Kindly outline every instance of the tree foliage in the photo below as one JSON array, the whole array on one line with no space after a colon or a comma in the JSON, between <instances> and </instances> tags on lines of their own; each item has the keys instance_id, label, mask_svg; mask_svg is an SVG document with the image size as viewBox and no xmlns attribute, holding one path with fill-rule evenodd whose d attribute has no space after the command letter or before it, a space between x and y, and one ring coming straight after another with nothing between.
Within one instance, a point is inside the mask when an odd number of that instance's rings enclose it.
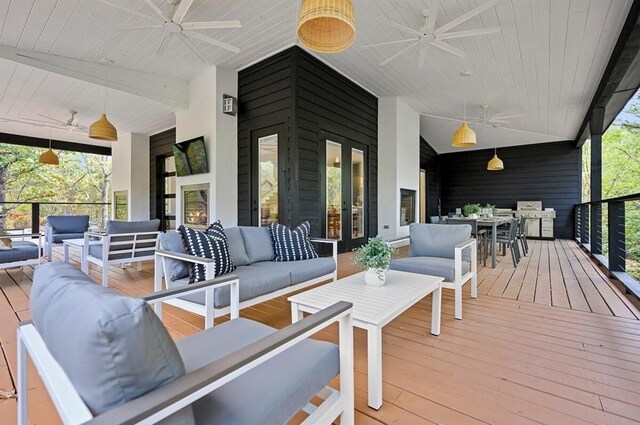
<instances>
[{"instance_id":1,"label":"tree foliage","mask_svg":"<svg viewBox=\"0 0 640 425\"><path fill-rule=\"evenodd\" d=\"M108 203L111 173L111 157L65 151L57 152L61 164L57 166L41 164L38 160L43 149L0 143L0 202L40 202L85 203ZM63 205L41 205L40 218L41 225L49 214L89 214L96 225L104 223L108 209L101 206ZM0 228L27 228L31 226L31 206L27 204L0 204Z\"/></svg>"}]
</instances>

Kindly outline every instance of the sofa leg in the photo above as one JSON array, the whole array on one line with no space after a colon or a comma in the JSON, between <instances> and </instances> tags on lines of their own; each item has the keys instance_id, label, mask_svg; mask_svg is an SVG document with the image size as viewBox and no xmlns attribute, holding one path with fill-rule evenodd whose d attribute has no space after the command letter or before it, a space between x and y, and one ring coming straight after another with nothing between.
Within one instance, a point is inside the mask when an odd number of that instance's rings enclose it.
<instances>
[{"instance_id":1,"label":"sofa leg","mask_svg":"<svg viewBox=\"0 0 640 425\"><path fill-rule=\"evenodd\" d=\"M455 318L459 320L463 319L462 318L462 286L460 285L456 285L454 290L455 310Z\"/></svg>"},{"instance_id":2,"label":"sofa leg","mask_svg":"<svg viewBox=\"0 0 640 425\"><path fill-rule=\"evenodd\" d=\"M109 270L108 267L108 263L102 265L102 286L104 287L108 287L108 274Z\"/></svg>"}]
</instances>

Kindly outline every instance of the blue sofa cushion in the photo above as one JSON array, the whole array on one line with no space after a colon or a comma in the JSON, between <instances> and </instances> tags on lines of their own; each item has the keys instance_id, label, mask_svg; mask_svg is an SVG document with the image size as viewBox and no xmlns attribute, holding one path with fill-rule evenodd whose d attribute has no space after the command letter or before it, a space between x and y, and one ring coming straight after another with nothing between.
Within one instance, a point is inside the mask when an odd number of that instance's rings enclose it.
<instances>
[{"instance_id":1,"label":"blue sofa cushion","mask_svg":"<svg viewBox=\"0 0 640 425\"><path fill-rule=\"evenodd\" d=\"M38 258L38 250L40 249L37 244L29 241L12 241L12 249L8 250L4 250L0 251L0 264L21 261L36 259Z\"/></svg>"},{"instance_id":2,"label":"blue sofa cushion","mask_svg":"<svg viewBox=\"0 0 640 425\"><path fill-rule=\"evenodd\" d=\"M61 243L65 240L78 239L83 239L84 237L84 232L80 233L56 233L52 234L52 242L55 243Z\"/></svg>"},{"instance_id":3,"label":"blue sofa cushion","mask_svg":"<svg viewBox=\"0 0 640 425\"><path fill-rule=\"evenodd\" d=\"M99 414L138 397L174 380L185 374L185 368L177 348L162 323L151 309L143 300L123 296L93 283L88 276L70 264L62 263L49 263L36 267L30 301L33 322L53 356L63 369L93 414ZM191 423L193 418L187 417L192 412L188 409L181 412L186 415L181 423Z\"/></svg>"},{"instance_id":4,"label":"blue sofa cushion","mask_svg":"<svg viewBox=\"0 0 640 425\"><path fill-rule=\"evenodd\" d=\"M232 262L237 266L249 265L249 258L245 246L243 238L242 233L239 227L233 227L225 229L225 233L228 239L229 243L229 248Z\"/></svg>"},{"instance_id":5,"label":"blue sofa cushion","mask_svg":"<svg viewBox=\"0 0 640 425\"><path fill-rule=\"evenodd\" d=\"M134 233L154 232L159 230L160 224L160 219L154 219L152 220L134 221L130 221L108 220L106 226L106 234L113 235L113 234Z\"/></svg>"},{"instance_id":6,"label":"blue sofa cushion","mask_svg":"<svg viewBox=\"0 0 640 425\"><path fill-rule=\"evenodd\" d=\"M240 301L249 300L263 295L268 294L291 285L291 274L285 270L270 270L268 273L265 269L252 266L238 266L233 273L239 277L239 297ZM222 308L230 305L230 290L227 285L214 291L214 308ZM189 295L180 298L190 301L205 305L205 292L195 294ZM173 288L188 284L189 282L188 278L183 279L168 283L169 288Z\"/></svg>"},{"instance_id":7,"label":"blue sofa cushion","mask_svg":"<svg viewBox=\"0 0 640 425\"><path fill-rule=\"evenodd\" d=\"M308 339L295 345L209 394L193 404L194 415L197 423L234 425L247 424L278 424L287 423L304 405L339 373L339 350L336 345L326 342ZM273 328L245 319L234 319L176 342L188 373L275 332Z\"/></svg>"},{"instance_id":8,"label":"blue sofa cushion","mask_svg":"<svg viewBox=\"0 0 640 425\"><path fill-rule=\"evenodd\" d=\"M239 226L242 234L248 258L248 264L250 264L261 261L272 261L275 257L275 253L271 236L268 228L262 227Z\"/></svg>"},{"instance_id":9,"label":"blue sofa cushion","mask_svg":"<svg viewBox=\"0 0 640 425\"><path fill-rule=\"evenodd\" d=\"M252 264L252 267L256 267L264 269L266 274L276 270L285 270L290 274L293 285L308 281L332 273L336 270L336 264L333 257L323 257L314 259L285 262L261 262Z\"/></svg>"},{"instance_id":10,"label":"blue sofa cushion","mask_svg":"<svg viewBox=\"0 0 640 425\"><path fill-rule=\"evenodd\" d=\"M455 277L455 262L453 259L434 257L410 257L392 260L390 264L390 269L395 270L421 274L443 277L446 282L453 282ZM470 262L466 261L462 261L462 276L470 271Z\"/></svg>"},{"instance_id":11,"label":"blue sofa cushion","mask_svg":"<svg viewBox=\"0 0 640 425\"><path fill-rule=\"evenodd\" d=\"M189 263L184 261L167 258L163 258L166 276L169 281L174 281L189 277ZM187 253L181 234L176 231L171 231L160 235L160 248L167 251L185 254Z\"/></svg>"},{"instance_id":12,"label":"blue sofa cushion","mask_svg":"<svg viewBox=\"0 0 640 425\"><path fill-rule=\"evenodd\" d=\"M471 237L471 225L419 224L415 223L410 224L410 257L434 257L454 259L455 246L458 244L467 240ZM467 248L463 253L462 259L465 261L470 261L470 253Z\"/></svg>"},{"instance_id":13,"label":"blue sofa cushion","mask_svg":"<svg viewBox=\"0 0 640 425\"><path fill-rule=\"evenodd\" d=\"M89 215L69 216L56 216L52 215L47 217L47 222L52 228L54 234L59 233L83 233L88 230L89 222Z\"/></svg>"},{"instance_id":14,"label":"blue sofa cushion","mask_svg":"<svg viewBox=\"0 0 640 425\"><path fill-rule=\"evenodd\" d=\"M318 255L311 243L309 239L310 225L307 220L293 230L289 229L288 227L278 223L271 223L269 227L275 252L275 257L274 261L283 262L313 259L318 258Z\"/></svg>"},{"instance_id":15,"label":"blue sofa cushion","mask_svg":"<svg viewBox=\"0 0 640 425\"><path fill-rule=\"evenodd\" d=\"M191 229L181 225L178 229L184 241L188 254L203 258L215 259L207 267L213 267L213 275L214 277L229 273L237 269L231 260L229 249L229 244L221 224L219 221L210 226L206 233ZM206 267L200 264L190 263L190 283L200 282L206 280Z\"/></svg>"}]
</instances>

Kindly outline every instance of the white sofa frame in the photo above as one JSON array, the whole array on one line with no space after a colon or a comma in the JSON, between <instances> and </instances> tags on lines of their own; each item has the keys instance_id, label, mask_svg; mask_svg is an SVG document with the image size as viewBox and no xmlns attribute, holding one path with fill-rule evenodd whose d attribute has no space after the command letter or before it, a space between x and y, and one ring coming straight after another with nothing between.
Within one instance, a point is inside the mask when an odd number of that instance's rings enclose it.
<instances>
[{"instance_id":1,"label":"white sofa frame","mask_svg":"<svg viewBox=\"0 0 640 425\"><path fill-rule=\"evenodd\" d=\"M458 244L454 248L454 281L450 282L442 281L442 288L454 289L455 315L455 319L462 320L462 291L463 287L467 282L471 281L471 298L477 298L477 242L475 238L471 238ZM471 266L469 272L463 275L462 272L462 251L467 248L470 248L471 254ZM407 246L410 242L410 237L406 237L392 242L393 246Z\"/></svg>"},{"instance_id":2,"label":"white sofa frame","mask_svg":"<svg viewBox=\"0 0 640 425\"><path fill-rule=\"evenodd\" d=\"M29 265L36 265L40 264L41 259L42 255L42 235L38 233L30 233L28 234L23 233L19 234L13 234L1 235L2 238L14 239L21 238L24 242L25 238L38 238L38 254L37 258L30 259L10 262L0 262L0 270L21 267Z\"/></svg>"},{"instance_id":3,"label":"white sofa frame","mask_svg":"<svg viewBox=\"0 0 640 425\"><path fill-rule=\"evenodd\" d=\"M140 271L142 261L149 261L154 260L154 253L143 256L136 256L136 254L143 252L154 252L158 247L160 231L148 232L124 233L111 234L87 232L84 235L82 271L88 274L88 264L91 263L101 267L102 271L101 283L103 287L108 287L108 280L109 264L120 264L123 268L125 264L136 262ZM89 246L102 243L102 258L95 257L90 254ZM121 255L127 253L127 258L109 259L109 255ZM126 245L131 245L130 249L117 250L117 248ZM124 238L129 240L111 240L114 238ZM148 246L153 243L155 246ZM141 244L144 246L137 246Z\"/></svg>"},{"instance_id":4,"label":"white sofa frame","mask_svg":"<svg viewBox=\"0 0 640 425\"><path fill-rule=\"evenodd\" d=\"M241 302L240 309L262 303L271 299L297 291L329 280L333 281L337 280L337 241L329 239L311 238L311 242L330 244L332 245L332 256L336 264L336 269L331 273L319 277ZM212 279L213 268L205 267L215 260L195 256L158 249L156 250L154 280L154 290L157 292L163 290L163 276L166 284L166 268L165 259L172 259L181 260L186 262L204 265L206 272L205 276L207 280ZM165 301L166 303L175 306L204 317L205 321L205 329L214 325L214 319L230 313L230 307L214 308L213 302L207 306L191 301L180 299L172 299Z\"/></svg>"},{"instance_id":5,"label":"white sofa frame","mask_svg":"<svg viewBox=\"0 0 640 425\"><path fill-rule=\"evenodd\" d=\"M17 330L17 351L18 381L17 385L18 411L18 425L28 425L28 401L27 360L31 358L64 424L83 424L104 425L131 423L150 424L160 421L291 347L334 323L339 322L340 380L339 392L327 385L317 396L324 401L317 406L310 402L302 409L309 415L302 424L332 424L339 416L341 424L350 425L354 424L354 376L352 303L340 302L222 358L182 377L160 388L102 414L94 417L59 364L49 351L43 339L31 321L20 323ZM213 303L213 293L215 289L227 285L231 287L231 319L239 318L238 286L239 281L236 275L228 275L196 284L155 293L143 298L148 304L153 304L157 314L161 314L161 303L179 296L205 291L207 300Z\"/></svg>"}]
</instances>

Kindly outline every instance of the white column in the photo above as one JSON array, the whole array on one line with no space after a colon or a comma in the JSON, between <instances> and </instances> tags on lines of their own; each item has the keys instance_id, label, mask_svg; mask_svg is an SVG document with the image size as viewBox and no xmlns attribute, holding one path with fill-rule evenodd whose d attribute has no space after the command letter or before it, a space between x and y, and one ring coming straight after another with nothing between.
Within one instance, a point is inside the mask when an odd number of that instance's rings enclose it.
<instances>
[{"instance_id":1,"label":"white column","mask_svg":"<svg viewBox=\"0 0 640 425\"><path fill-rule=\"evenodd\" d=\"M149 137L143 134L129 133L119 133L117 141L112 143L112 191L128 191L128 220L149 220L149 212L150 189L149 180Z\"/></svg>"}]
</instances>

